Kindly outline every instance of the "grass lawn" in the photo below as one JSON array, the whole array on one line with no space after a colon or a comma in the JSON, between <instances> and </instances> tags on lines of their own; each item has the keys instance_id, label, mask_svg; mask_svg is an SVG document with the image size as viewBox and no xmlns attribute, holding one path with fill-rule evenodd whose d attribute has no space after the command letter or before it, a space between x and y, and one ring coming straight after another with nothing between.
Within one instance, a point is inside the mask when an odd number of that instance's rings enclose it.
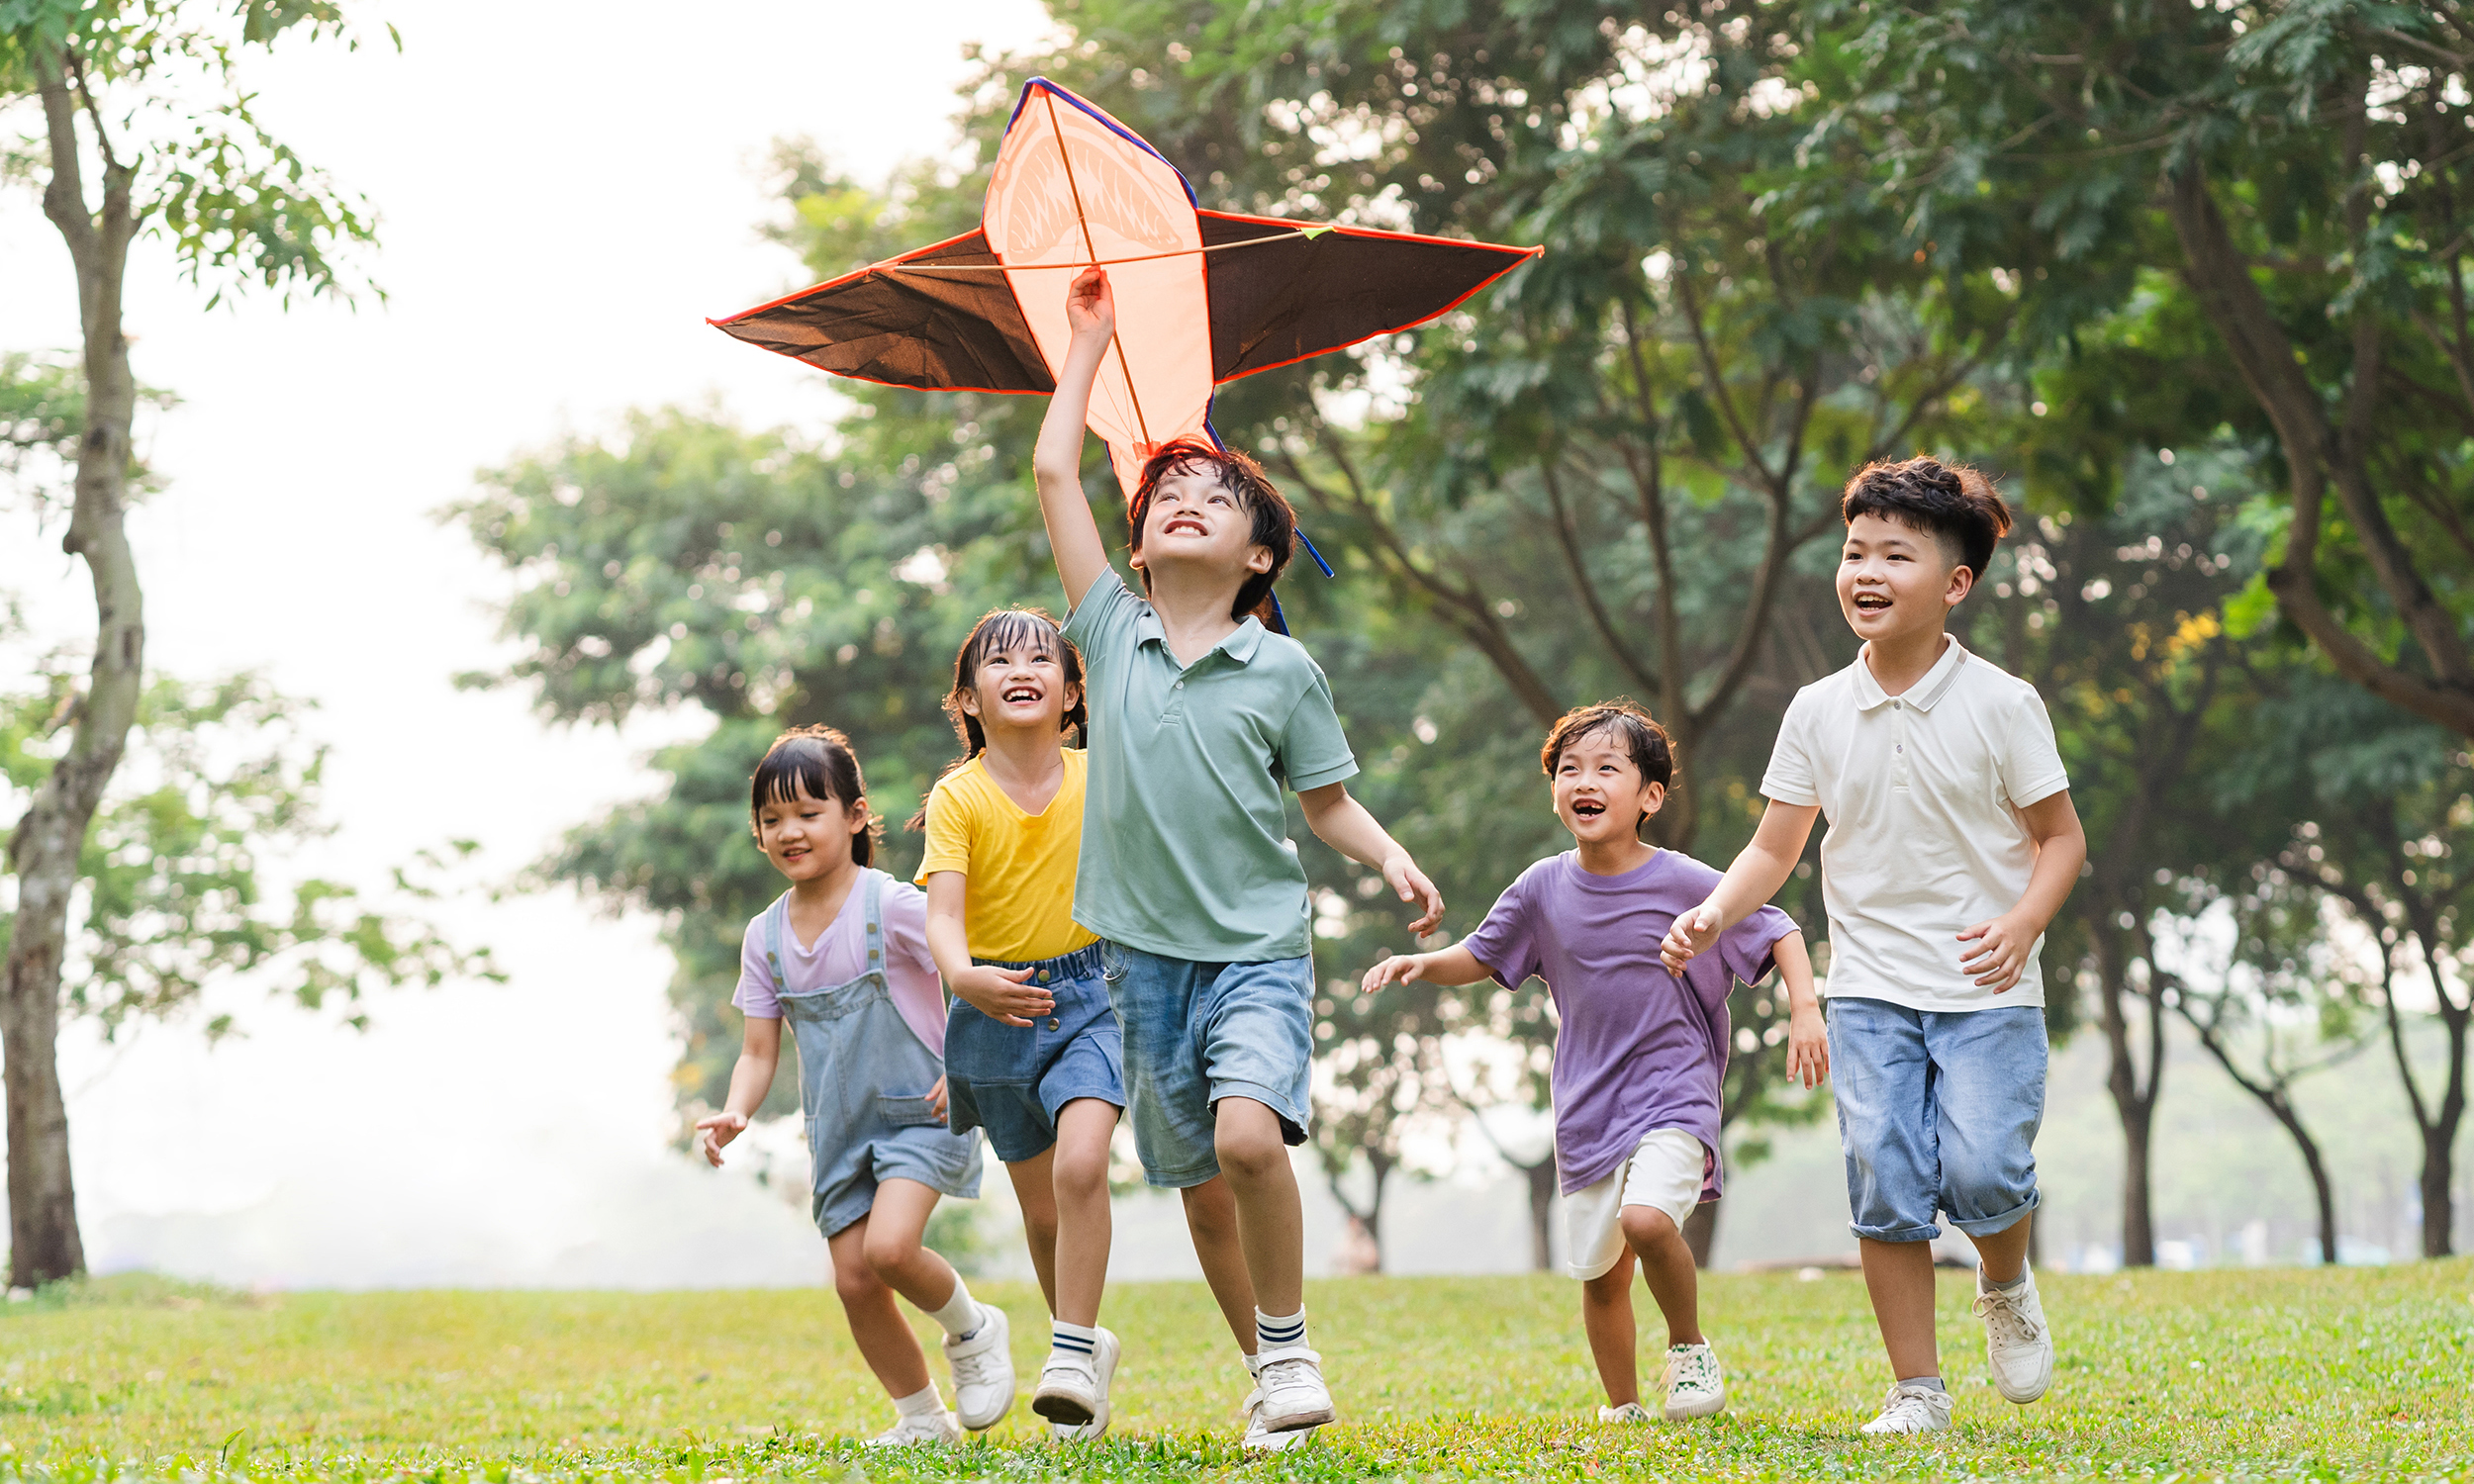
<instances>
[{"instance_id":1,"label":"grass lawn","mask_svg":"<svg viewBox=\"0 0 2474 1484\"><path fill-rule=\"evenodd\" d=\"M852 1439L887 1424L892 1409L857 1360L829 1292L290 1294L261 1300L135 1277L55 1290L0 1311L0 1476L98 1484L291 1478L399 1484L542 1484L603 1479L750 1484L757 1479L1179 1477L1232 1470L1302 1480L1391 1476L1878 1477L2015 1475L2474 1476L2474 1259L2371 1269L2236 1271L2041 1278L2060 1346L2053 1392L2036 1407L2011 1407L1990 1389L1964 1275L1947 1275L1940 1294L1946 1373L1958 1399L1955 1431L1913 1441L1856 1437L1886 1381L1859 1279L1715 1275L1704 1280L1705 1321L1729 1372L1732 1411L1700 1424L1605 1428L1578 1326L1576 1285L1550 1277L1337 1280L1310 1285L1309 1307L1344 1419L1305 1447L1266 1460L1236 1447L1241 1369L1199 1284L1124 1284L1110 1289L1104 1318L1127 1342L1113 1434L1097 1445L1049 1446L1025 1406L974 1446L886 1457L863 1453ZM1008 1309L1026 1386L1045 1345L1036 1290L993 1283L981 1295Z\"/></svg>"}]
</instances>

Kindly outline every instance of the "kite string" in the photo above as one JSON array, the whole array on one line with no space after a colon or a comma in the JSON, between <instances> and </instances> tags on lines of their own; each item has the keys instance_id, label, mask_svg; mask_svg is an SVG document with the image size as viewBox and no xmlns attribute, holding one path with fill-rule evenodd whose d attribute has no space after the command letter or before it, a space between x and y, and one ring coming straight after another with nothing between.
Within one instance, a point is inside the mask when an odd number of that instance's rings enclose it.
<instances>
[{"instance_id":1,"label":"kite string","mask_svg":"<svg viewBox=\"0 0 2474 1484\"><path fill-rule=\"evenodd\" d=\"M1068 147L1056 117L1053 94L1044 90L1042 94L1053 135L1058 144L1070 192L1089 256L1096 262L1096 250L1081 201ZM1120 338L1112 328L1111 338L1137 420L1138 431L1146 450L1152 442Z\"/></svg>"}]
</instances>

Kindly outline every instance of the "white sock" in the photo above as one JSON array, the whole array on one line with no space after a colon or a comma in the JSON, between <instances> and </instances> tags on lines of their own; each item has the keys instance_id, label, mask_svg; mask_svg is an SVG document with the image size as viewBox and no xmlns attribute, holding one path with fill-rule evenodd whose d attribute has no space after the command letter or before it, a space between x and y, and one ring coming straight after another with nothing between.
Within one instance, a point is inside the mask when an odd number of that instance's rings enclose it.
<instances>
[{"instance_id":1,"label":"white sock","mask_svg":"<svg viewBox=\"0 0 2474 1484\"><path fill-rule=\"evenodd\" d=\"M1305 1312L1302 1307L1294 1314L1287 1316L1273 1316L1256 1309L1259 1354L1278 1350L1302 1347L1306 1345L1306 1327Z\"/></svg>"},{"instance_id":2,"label":"white sock","mask_svg":"<svg viewBox=\"0 0 2474 1484\"><path fill-rule=\"evenodd\" d=\"M1052 1324L1052 1346L1047 1365L1073 1365L1089 1369L1095 1369L1096 1327L1084 1327L1056 1320Z\"/></svg>"},{"instance_id":3,"label":"white sock","mask_svg":"<svg viewBox=\"0 0 2474 1484\"><path fill-rule=\"evenodd\" d=\"M905 1418L936 1415L944 1410L935 1385L931 1382L927 1387L908 1396L895 1398L894 1402L899 1416Z\"/></svg>"},{"instance_id":4,"label":"white sock","mask_svg":"<svg viewBox=\"0 0 2474 1484\"><path fill-rule=\"evenodd\" d=\"M985 1322L981 1307L969 1293L961 1275L957 1272L952 1294L945 1305L928 1314L952 1339L967 1340L973 1336Z\"/></svg>"}]
</instances>

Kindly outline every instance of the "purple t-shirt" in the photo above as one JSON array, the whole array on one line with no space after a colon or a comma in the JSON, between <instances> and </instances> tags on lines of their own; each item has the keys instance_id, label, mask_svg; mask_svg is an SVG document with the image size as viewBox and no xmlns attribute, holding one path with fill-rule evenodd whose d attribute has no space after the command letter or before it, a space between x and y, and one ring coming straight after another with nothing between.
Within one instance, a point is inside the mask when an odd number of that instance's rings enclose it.
<instances>
[{"instance_id":1,"label":"purple t-shirt","mask_svg":"<svg viewBox=\"0 0 2474 1484\"><path fill-rule=\"evenodd\" d=\"M1552 1070L1556 1152L1562 1189L1568 1195L1608 1176L1655 1128L1679 1128L1695 1135L1708 1153L1702 1200L1720 1194L1718 1143L1721 1085L1729 1045L1728 995L1734 979L1758 983L1772 968L1772 946L1797 926L1784 911L1765 905L1723 934L1714 947L1694 958L1680 981L1664 968L1658 950L1674 917L1704 901L1722 873L1675 851L1660 850L1645 865L1616 877L1595 876L1581 869L1575 850L1536 863L1508 887L1464 946L1509 989L1536 975L1546 981L1560 1018Z\"/></svg>"}]
</instances>

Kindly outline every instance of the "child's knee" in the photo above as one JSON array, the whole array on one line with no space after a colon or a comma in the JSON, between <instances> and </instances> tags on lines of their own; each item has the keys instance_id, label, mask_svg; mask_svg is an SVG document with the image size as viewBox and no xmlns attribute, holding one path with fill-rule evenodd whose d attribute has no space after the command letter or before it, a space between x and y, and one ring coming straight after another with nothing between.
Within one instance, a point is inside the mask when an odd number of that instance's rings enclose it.
<instances>
[{"instance_id":1,"label":"child's knee","mask_svg":"<svg viewBox=\"0 0 2474 1484\"><path fill-rule=\"evenodd\" d=\"M1059 1198L1085 1200L1096 1195L1104 1195L1107 1188L1107 1151L1104 1145L1084 1149L1067 1149L1061 1144L1057 1151L1053 1165L1053 1183Z\"/></svg>"},{"instance_id":2,"label":"child's knee","mask_svg":"<svg viewBox=\"0 0 2474 1484\"><path fill-rule=\"evenodd\" d=\"M887 1285L863 1251L856 1261L834 1263L834 1284L837 1296L845 1306L854 1306L868 1302L887 1291Z\"/></svg>"},{"instance_id":3,"label":"child's knee","mask_svg":"<svg viewBox=\"0 0 2474 1484\"><path fill-rule=\"evenodd\" d=\"M1215 1135L1215 1154L1224 1172L1235 1178L1250 1181L1266 1178L1287 1167L1287 1151L1276 1125L1266 1120L1259 1123L1223 1123Z\"/></svg>"},{"instance_id":4,"label":"child's knee","mask_svg":"<svg viewBox=\"0 0 2474 1484\"><path fill-rule=\"evenodd\" d=\"M1583 1307L1593 1309L1615 1308L1628 1305L1633 1274L1632 1264L1628 1261L1619 1261L1604 1272L1582 1281Z\"/></svg>"},{"instance_id":5,"label":"child's knee","mask_svg":"<svg viewBox=\"0 0 2474 1484\"><path fill-rule=\"evenodd\" d=\"M870 1231L863 1248L866 1264L879 1280L889 1279L910 1262L920 1250L918 1243L907 1237Z\"/></svg>"},{"instance_id":6,"label":"child's knee","mask_svg":"<svg viewBox=\"0 0 2474 1484\"><path fill-rule=\"evenodd\" d=\"M1660 1249L1680 1238L1679 1228L1665 1212L1648 1206L1628 1205L1621 1208L1619 1219L1622 1232L1628 1245L1638 1252L1645 1253Z\"/></svg>"}]
</instances>

